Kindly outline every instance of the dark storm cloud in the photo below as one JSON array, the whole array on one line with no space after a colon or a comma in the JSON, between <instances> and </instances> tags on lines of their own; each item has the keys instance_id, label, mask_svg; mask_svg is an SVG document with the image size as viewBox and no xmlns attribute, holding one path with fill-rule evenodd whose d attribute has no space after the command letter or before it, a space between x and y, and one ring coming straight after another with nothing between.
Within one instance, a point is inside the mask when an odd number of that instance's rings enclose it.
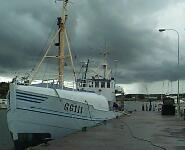
<instances>
[{"instance_id":1,"label":"dark storm cloud","mask_svg":"<svg viewBox=\"0 0 185 150\"><path fill-rule=\"evenodd\" d=\"M22 1L14 1L10 2L6 1L1 2L0 17L1 21L0 26L0 45L1 43L0 52L0 61L1 67L0 65L1 70L16 71L22 70L28 68L32 65L32 61L35 61L44 45L44 41L46 41L48 33L50 31L50 27L55 20L50 14L56 15L55 11L51 11L55 9L49 9L49 3L45 3L44 1L26 1L20 0Z\"/></svg>"},{"instance_id":2,"label":"dark storm cloud","mask_svg":"<svg viewBox=\"0 0 185 150\"><path fill-rule=\"evenodd\" d=\"M165 79L173 80L177 79L176 75L177 74L170 70L175 70L176 66L171 64L171 60L173 63L173 57L172 50L174 47L169 43L170 41L161 38L159 32L154 28L157 23L155 19L155 13L159 10L164 9L165 3L164 1L156 2L153 3L144 1L132 1L100 1L97 6L97 1L88 1L87 5L85 5L89 7L82 8L78 14L80 16L82 23L82 27L78 30L82 31L80 40L76 36L77 42L75 42L77 48L82 50L80 54L84 57L84 55L89 56L89 54L92 56L97 57L98 53L97 51L89 51L87 46L99 49L100 45L104 45L104 41L108 41L109 48L111 49L111 56L112 60L117 59L118 61L118 69L120 73L119 77L119 81L123 83L145 81L157 81ZM86 43L86 44L82 46L82 43ZM162 41L166 41L165 43Z\"/></svg>"},{"instance_id":3,"label":"dark storm cloud","mask_svg":"<svg viewBox=\"0 0 185 150\"><path fill-rule=\"evenodd\" d=\"M176 74L173 56L173 51L175 45L171 46L171 41L164 38L156 29L157 24L156 13L175 3L173 0L169 0L167 5L165 0L148 1L144 0L78 0L74 0L70 7L68 23L68 29L72 46L79 61L89 58L96 60L102 58L99 54L103 49L106 42L110 51L110 60L118 60L117 71L118 81L121 83L127 83L143 81L158 81L166 79L173 80L177 79ZM16 0L10 3L6 1L1 2L0 9L0 42L1 46L0 51L0 70L2 74L6 72L17 71L31 68L38 58L50 31L59 13L59 2L55 4L54 1L37 0L30 1ZM182 70L182 75L184 74Z\"/></svg>"}]
</instances>

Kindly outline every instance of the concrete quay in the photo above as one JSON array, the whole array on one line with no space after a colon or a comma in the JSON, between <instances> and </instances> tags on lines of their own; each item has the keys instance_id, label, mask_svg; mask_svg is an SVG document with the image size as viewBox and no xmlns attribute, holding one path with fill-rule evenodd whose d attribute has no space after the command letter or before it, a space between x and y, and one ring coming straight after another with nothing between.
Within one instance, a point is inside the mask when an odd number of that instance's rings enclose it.
<instances>
[{"instance_id":1,"label":"concrete quay","mask_svg":"<svg viewBox=\"0 0 185 150\"><path fill-rule=\"evenodd\" d=\"M67 136L62 139L51 141L46 145L42 144L36 147L28 148L30 150L162 150L160 149L167 150L185 150L185 121L179 119L175 116L161 116L160 112L144 112L138 111L133 113L130 115L124 115L117 119L110 120L106 123L89 129L85 132L78 132Z\"/></svg>"}]
</instances>

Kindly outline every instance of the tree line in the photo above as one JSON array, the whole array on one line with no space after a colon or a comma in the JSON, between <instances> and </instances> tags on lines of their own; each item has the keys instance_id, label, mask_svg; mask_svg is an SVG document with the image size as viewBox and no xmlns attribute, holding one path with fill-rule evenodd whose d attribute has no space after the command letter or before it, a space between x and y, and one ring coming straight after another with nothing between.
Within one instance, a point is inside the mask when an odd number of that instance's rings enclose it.
<instances>
[{"instance_id":1,"label":"tree line","mask_svg":"<svg viewBox=\"0 0 185 150\"><path fill-rule=\"evenodd\" d=\"M0 98L4 99L5 98L6 98L7 93L9 89L9 83L4 82L0 82Z\"/></svg>"}]
</instances>

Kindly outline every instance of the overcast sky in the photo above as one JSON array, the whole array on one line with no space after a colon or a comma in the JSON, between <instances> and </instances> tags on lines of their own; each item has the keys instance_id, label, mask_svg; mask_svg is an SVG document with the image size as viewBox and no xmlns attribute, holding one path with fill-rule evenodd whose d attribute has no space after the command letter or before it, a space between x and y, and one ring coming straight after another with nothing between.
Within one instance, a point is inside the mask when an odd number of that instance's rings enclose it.
<instances>
[{"instance_id":1,"label":"overcast sky","mask_svg":"<svg viewBox=\"0 0 185 150\"><path fill-rule=\"evenodd\" d=\"M68 22L68 29L71 43L74 54L77 55L78 61L90 59L97 61L102 57L99 54L105 46L105 40L110 51L110 60L118 60L117 65L117 83L125 85L135 85L139 83L145 84L151 87L152 83L159 83L156 88L160 86L163 80L176 82L178 76L181 80L185 80L185 30L185 24L184 20L185 12L185 0L96 0L72 0L69 11ZM51 36L55 27L56 18L60 13L60 8L61 2L56 2L53 0L33 0L31 1L19 0L9 1L1 0L0 11L0 77L12 77L15 73L29 72L39 60L42 54L42 51L45 46L49 36ZM177 35L174 31L158 32L158 28L172 28L177 30L180 35L180 70L177 74Z\"/></svg>"}]
</instances>

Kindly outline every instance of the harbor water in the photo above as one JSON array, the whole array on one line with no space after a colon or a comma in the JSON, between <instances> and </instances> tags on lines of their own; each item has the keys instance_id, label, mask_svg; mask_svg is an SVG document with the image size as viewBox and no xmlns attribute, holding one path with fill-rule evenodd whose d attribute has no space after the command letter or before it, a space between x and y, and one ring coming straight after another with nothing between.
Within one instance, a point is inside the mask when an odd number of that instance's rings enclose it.
<instances>
[{"instance_id":1,"label":"harbor water","mask_svg":"<svg viewBox=\"0 0 185 150\"><path fill-rule=\"evenodd\" d=\"M8 130L6 118L6 109L0 109L0 150L11 150L15 149L13 147L13 142L11 138L10 134Z\"/></svg>"}]
</instances>

